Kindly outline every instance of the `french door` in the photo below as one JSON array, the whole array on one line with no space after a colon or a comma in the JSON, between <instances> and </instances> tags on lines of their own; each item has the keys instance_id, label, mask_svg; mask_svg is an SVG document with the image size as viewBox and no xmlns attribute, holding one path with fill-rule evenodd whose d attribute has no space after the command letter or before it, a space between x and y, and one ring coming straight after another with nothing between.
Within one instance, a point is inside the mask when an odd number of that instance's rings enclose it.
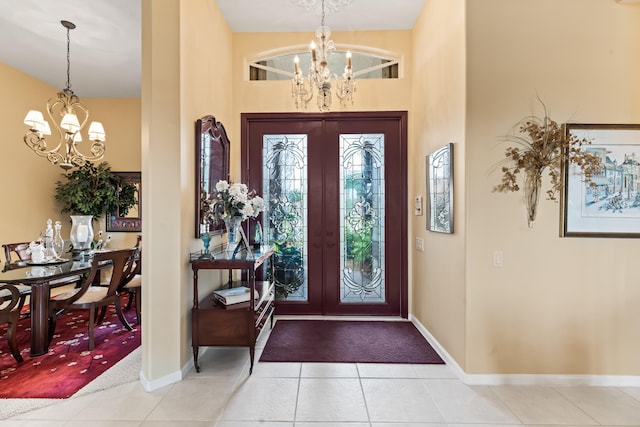
<instances>
[{"instance_id":1,"label":"french door","mask_svg":"<svg viewBox=\"0 0 640 427\"><path fill-rule=\"evenodd\" d=\"M260 218L265 243L275 246L275 256L276 314L368 315L386 315L407 317L407 217L406 168L407 112L373 112L369 113L277 114L242 113L242 180L263 196L267 209Z\"/></svg>"}]
</instances>

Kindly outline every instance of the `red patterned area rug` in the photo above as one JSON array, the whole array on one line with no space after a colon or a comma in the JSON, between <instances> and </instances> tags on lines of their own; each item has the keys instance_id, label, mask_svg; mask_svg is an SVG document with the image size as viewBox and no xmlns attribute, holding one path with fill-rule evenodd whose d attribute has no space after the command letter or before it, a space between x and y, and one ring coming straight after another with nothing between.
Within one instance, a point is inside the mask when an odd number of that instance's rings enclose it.
<instances>
[{"instance_id":1,"label":"red patterned area rug","mask_svg":"<svg viewBox=\"0 0 640 427\"><path fill-rule=\"evenodd\" d=\"M410 364L443 364L444 362L414 325L408 321L358 321L348 320L344 321L326 320L278 320L270 334L260 359L261 362L314 362L337 363L387 363Z\"/></svg>"},{"instance_id":2,"label":"red patterned area rug","mask_svg":"<svg viewBox=\"0 0 640 427\"><path fill-rule=\"evenodd\" d=\"M24 319L20 321L18 329L18 347L24 359L22 363L17 363L9 352L6 336L6 325L0 326L0 398L68 398L106 371L138 347L141 342L141 328L136 322L135 312L133 308L124 314L134 331L127 331L118 320L114 309L111 305L103 322L94 329L95 347L93 351L88 351L88 309L68 312L58 319L55 334L50 346L48 354L31 358L29 354L30 319ZM123 296L123 307L126 300Z\"/></svg>"}]
</instances>

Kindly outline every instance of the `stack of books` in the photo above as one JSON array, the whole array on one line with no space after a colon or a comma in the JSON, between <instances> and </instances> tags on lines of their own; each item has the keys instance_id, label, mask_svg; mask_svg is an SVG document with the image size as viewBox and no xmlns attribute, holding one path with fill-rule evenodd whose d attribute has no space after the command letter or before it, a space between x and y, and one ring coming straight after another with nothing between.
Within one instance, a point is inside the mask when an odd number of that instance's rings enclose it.
<instances>
[{"instance_id":1,"label":"stack of books","mask_svg":"<svg viewBox=\"0 0 640 427\"><path fill-rule=\"evenodd\" d=\"M220 289L213 292L214 298L218 301L224 305L230 305L250 301L250 288L243 286L225 289ZM254 299L258 299L259 295L256 290L254 293Z\"/></svg>"}]
</instances>

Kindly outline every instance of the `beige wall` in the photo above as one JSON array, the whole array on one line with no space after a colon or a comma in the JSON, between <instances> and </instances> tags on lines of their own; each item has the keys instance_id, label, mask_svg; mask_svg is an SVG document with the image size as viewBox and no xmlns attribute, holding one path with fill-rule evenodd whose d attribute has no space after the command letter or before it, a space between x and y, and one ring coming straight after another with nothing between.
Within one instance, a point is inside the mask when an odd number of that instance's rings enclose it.
<instances>
[{"instance_id":1,"label":"beige wall","mask_svg":"<svg viewBox=\"0 0 640 427\"><path fill-rule=\"evenodd\" d=\"M64 181L64 171L58 166L51 165L46 159L36 155L23 143L23 138L28 129L23 123L24 116L31 108L45 112L47 100L54 97L60 89L48 85L3 63L0 63L0 90L9 102L0 103L0 119L4 137L3 152L0 156L0 166L4 182L0 189L0 196L4 208L0 223L0 243L18 242L37 238L39 233L45 229L47 219L61 220L63 225L62 235L67 240L71 222L67 214L62 214L54 199L55 182L60 180ZM131 98L107 99L83 98L79 92L80 102L88 108L91 120L102 121L107 134L105 161L116 171L140 171L140 100ZM136 233L111 233L114 247L118 247L135 244ZM94 224L95 232L105 229L104 217ZM82 152L89 154L89 150L79 143ZM54 146L54 141L49 138L49 147Z\"/></svg>"},{"instance_id":2,"label":"beige wall","mask_svg":"<svg viewBox=\"0 0 640 427\"><path fill-rule=\"evenodd\" d=\"M466 276L464 266L466 261L465 250L466 228L465 171L466 167L465 110L466 71L465 66L465 20L463 0L427 0L413 31L413 101L409 124L414 128L414 137L409 140L409 197L422 196L426 208L426 155L450 142L454 144L454 235L426 231L426 216L410 216L412 222L408 241L411 255L410 274L412 284L411 301L411 312L430 332L455 360L463 367L465 362ZM425 240L425 252L415 251L414 240L417 236Z\"/></svg>"},{"instance_id":3,"label":"beige wall","mask_svg":"<svg viewBox=\"0 0 640 427\"><path fill-rule=\"evenodd\" d=\"M142 91L141 95L143 222L144 247L142 313L145 328L142 338L142 379L150 382L168 378L167 382L178 381L185 338L183 331L183 295L187 292L182 279L186 264L184 243L188 237L181 235L183 211L187 210L186 192L187 180L183 167L181 152L180 41L180 0L169 0L161 2L142 1Z\"/></svg>"},{"instance_id":4,"label":"beige wall","mask_svg":"<svg viewBox=\"0 0 640 427\"><path fill-rule=\"evenodd\" d=\"M201 240L195 238L195 183L195 139L194 128L196 120L207 115L212 115L228 129L234 122L232 87L229 83L232 79L232 33L216 4L208 0L188 1L181 2L181 107L182 153L186 186L184 190L188 205L184 209L185 219L182 223L182 236L186 236L188 247L187 253L199 250L204 246ZM193 301L192 283L193 277L190 265L186 265L186 269L183 273L183 282L187 291L183 296L182 304L184 308L181 321L184 336L188 336L187 345L183 346L182 365L192 357L191 340L191 309ZM226 275L222 272L204 271L199 274L200 281L199 293L201 297L219 286ZM211 246L221 243L221 237L214 237ZM239 139L232 141L239 146Z\"/></svg>"},{"instance_id":5,"label":"beige wall","mask_svg":"<svg viewBox=\"0 0 640 427\"><path fill-rule=\"evenodd\" d=\"M528 229L521 194L492 193L492 187L500 181L500 174L491 170L503 157L504 146L496 143L520 119L529 114L543 114L535 94L543 99L555 120L588 123L640 123L640 8L603 0L467 0L467 86L466 157L473 160L466 163L466 238L467 330L465 372L470 373L514 373L640 375L640 342L638 337L640 290L636 265L638 244L637 239L587 238L559 238L559 204L541 199L535 228ZM504 268L492 268L492 253L496 250L504 251Z\"/></svg>"},{"instance_id":6,"label":"beige wall","mask_svg":"<svg viewBox=\"0 0 640 427\"><path fill-rule=\"evenodd\" d=\"M146 325L143 337L143 380L153 382L149 388L180 380L180 370L189 364L191 357L190 310L193 298L189 253L202 248L202 243L194 237L195 177L194 120L211 113L224 123L231 121L231 54L231 33L214 2L203 0L169 0L161 2L143 1L142 134L143 194L143 223L145 239L145 262L143 266L143 318ZM207 285L212 287L218 278L214 277Z\"/></svg>"}]
</instances>

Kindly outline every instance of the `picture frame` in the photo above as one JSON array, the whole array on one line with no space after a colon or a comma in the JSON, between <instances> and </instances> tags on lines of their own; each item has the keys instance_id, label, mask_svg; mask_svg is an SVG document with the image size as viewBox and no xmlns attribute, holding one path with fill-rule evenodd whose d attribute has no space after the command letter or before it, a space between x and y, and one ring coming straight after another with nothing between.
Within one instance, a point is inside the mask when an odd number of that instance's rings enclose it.
<instances>
[{"instance_id":1,"label":"picture frame","mask_svg":"<svg viewBox=\"0 0 640 427\"><path fill-rule=\"evenodd\" d=\"M126 215L121 215L121 213L116 210L106 214L106 232L142 232L141 224L142 220L141 209L141 172L112 172L117 176L121 177L124 182L132 184L136 187L136 198L138 203L136 205L129 209Z\"/></svg>"},{"instance_id":2,"label":"picture frame","mask_svg":"<svg viewBox=\"0 0 640 427\"><path fill-rule=\"evenodd\" d=\"M453 143L449 143L444 146L436 150L428 155L426 161L426 177L427 189L426 212L426 226L429 231L451 234L454 232L454 209L453 176Z\"/></svg>"},{"instance_id":3,"label":"picture frame","mask_svg":"<svg viewBox=\"0 0 640 427\"><path fill-rule=\"evenodd\" d=\"M603 167L601 173L592 179L593 185L585 184L583 174L577 166L569 164L565 153L563 164L564 187L561 196L561 220L560 237L607 237L636 238L640 237L640 125L632 124L567 124L566 132L580 138L590 140L590 144L581 146L583 150L588 150L600 157Z\"/></svg>"}]
</instances>

